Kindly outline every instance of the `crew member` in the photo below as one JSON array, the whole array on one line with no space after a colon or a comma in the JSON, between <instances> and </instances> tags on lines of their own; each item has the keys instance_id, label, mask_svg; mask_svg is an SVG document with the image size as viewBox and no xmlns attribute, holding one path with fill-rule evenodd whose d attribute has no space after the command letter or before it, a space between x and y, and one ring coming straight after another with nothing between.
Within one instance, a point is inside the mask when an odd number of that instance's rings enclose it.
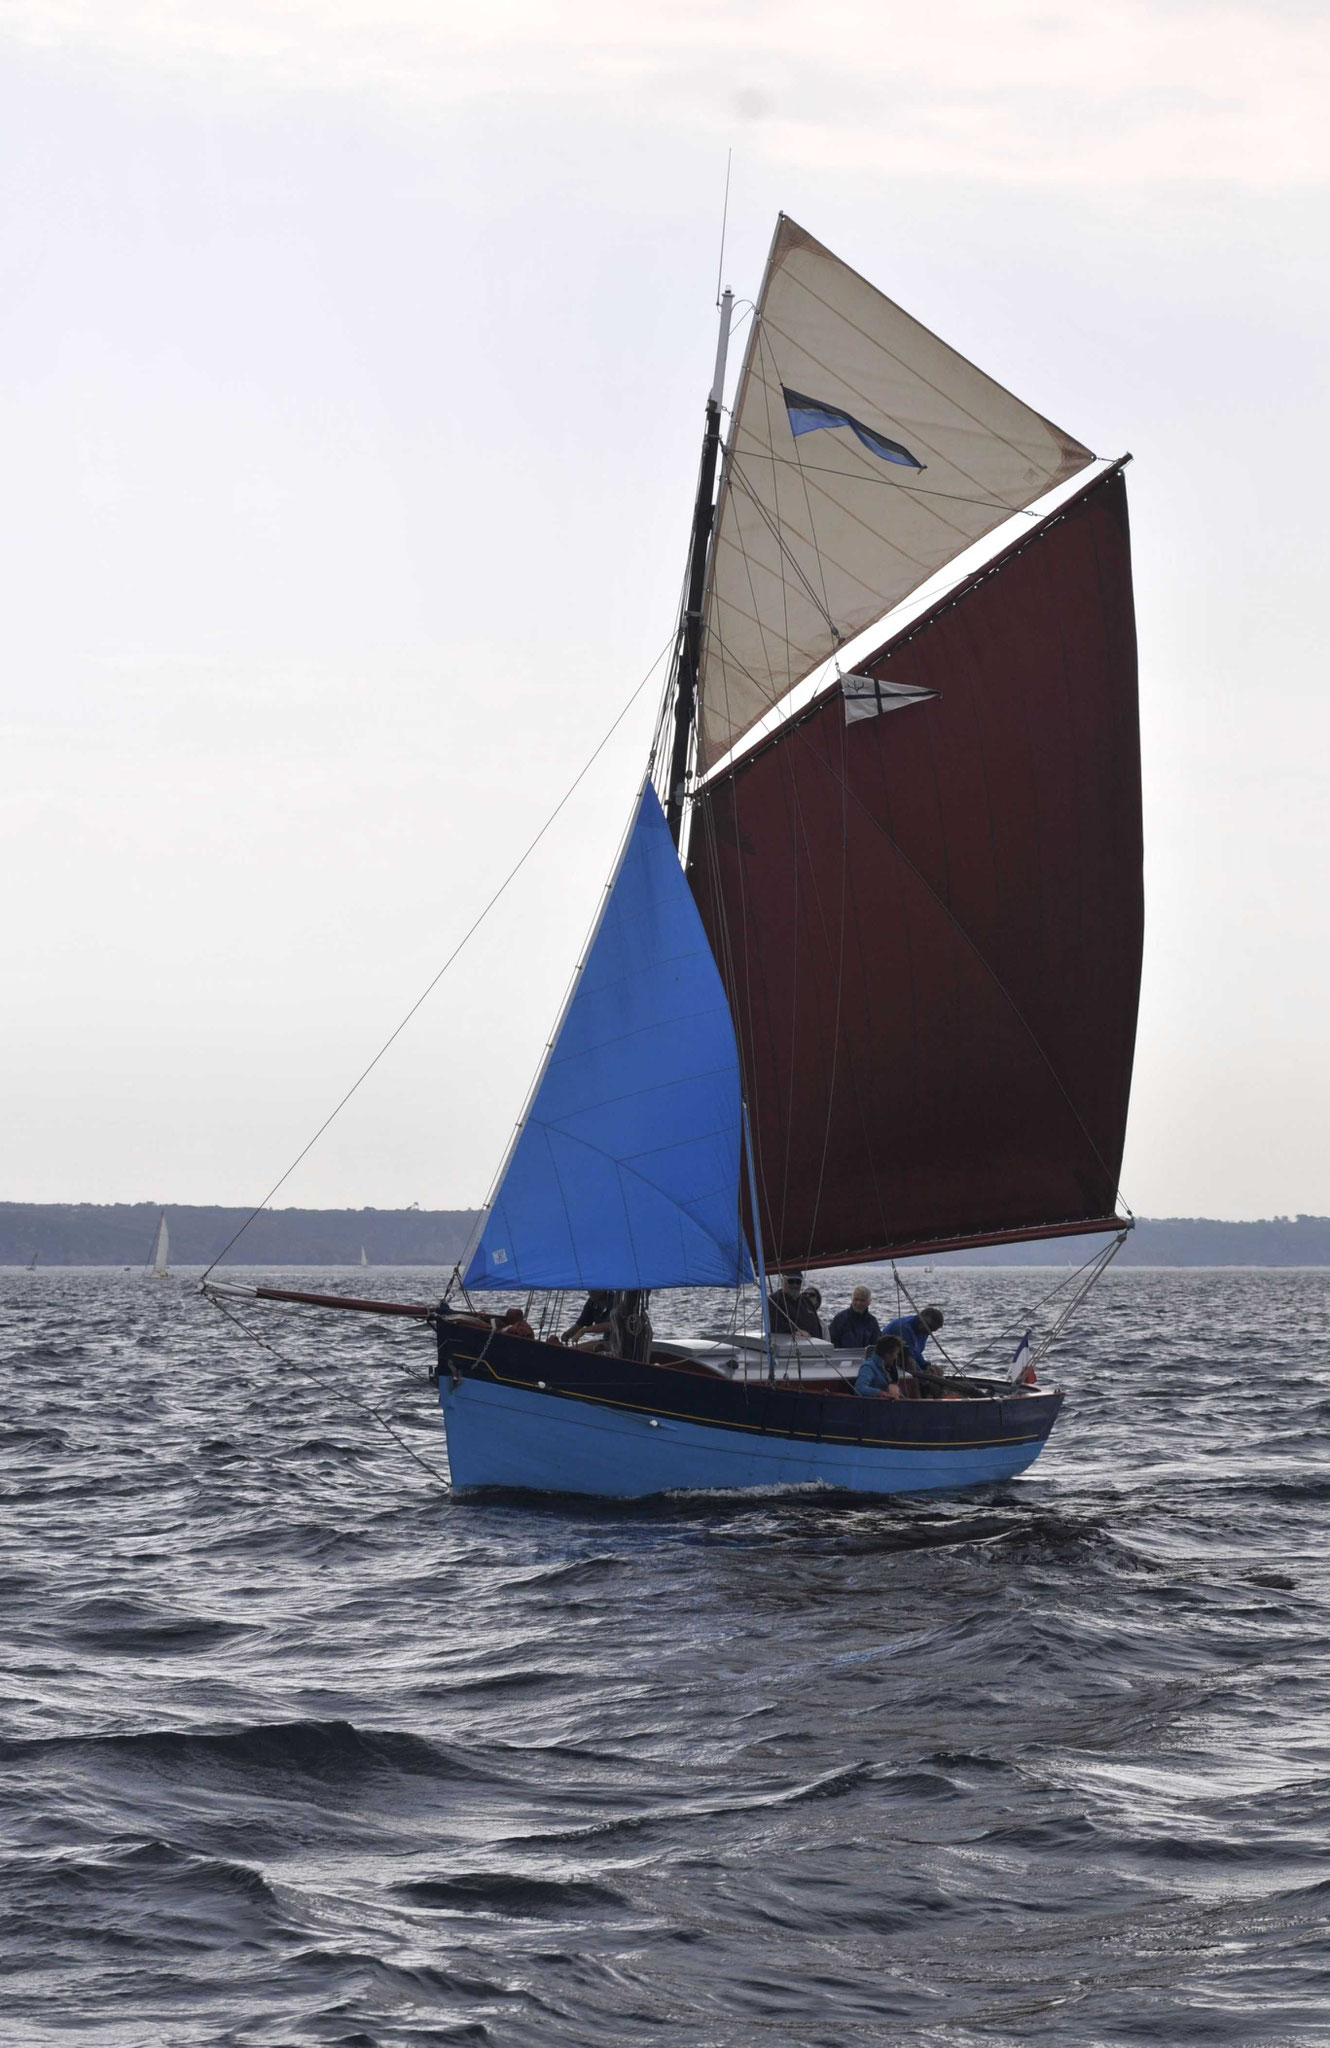
<instances>
[{"instance_id":1,"label":"crew member","mask_svg":"<svg viewBox=\"0 0 1330 2048\"><path fill-rule=\"evenodd\" d=\"M787 1272L782 1276L779 1288L770 1296L768 1305L772 1335L805 1334L812 1337L822 1338L821 1322L813 1306L804 1298L802 1286L803 1276L801 1272Z\"/></svg>"},{"instance_id":2,"label":"crew member","mask_svg":"<svg viewBox=\"0 0 1330 2048\"><path fill-rule=\"evenodd\" d=\"M920 1393L927 1397L940 1397L943 1367L926 1359L925 1350L929 1337L942 1327L944 1319L941 1309L930 1305L916 1314L895 1318L884 1326L883 1336L897 1336L908 1354L907 1364L917 1380Z\"/></svg>"},{"instance_id":3,"label":"crew member","mask_svg":"<svg viewBox=\"0 0 1330 2048\"><path fill-rule=\"evenodd\" d=\"M562 1334L562 1343L571 1343L592 1335L605 1335L609 1329L609 1321L614 1302L614 1293L610 1290L594 1290L589 1294L575 1323Z\"/></svg>"},{"instance_id":4,"label":"crew member","mask_svg":"<svg viewBox=\"0 0 1330 2048\"><path fill-rule=\"evenodd\" d=\"M863 1350L874 1344L882 1332L878 1320L868 1311L872 1296L868 1287L860 1285L853 1289L849 1307L840 1311L831 1321L829 1333L831 1343L836 1349Z\"/></svg>"},{"instance_id":5,"label":"crew member","mask_svg":"<svg viewBox=\"0 0 1330 2048\"><path fill-rule=\"evenodd\" d=\"M854 1388L855 1393L864 1396L895 1399L916 1397L915 1377L909 1370L909 1355L899 1337L883 1334L878 1338L859 1369Z\"/></svg>"}]
</instances>

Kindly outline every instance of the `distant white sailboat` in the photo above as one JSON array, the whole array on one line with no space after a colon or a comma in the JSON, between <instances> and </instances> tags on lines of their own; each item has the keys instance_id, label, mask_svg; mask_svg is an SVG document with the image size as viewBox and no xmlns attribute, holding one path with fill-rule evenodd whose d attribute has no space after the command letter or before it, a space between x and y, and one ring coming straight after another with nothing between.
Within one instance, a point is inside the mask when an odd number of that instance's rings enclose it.
<instances>
[{"instance_id":1,"label":"distant white sailboat","mask_svg":"<svg viewBox=\"0 0 1330 2048\"><path fill-rule=\"evenodd\" d=\"M360 1252L359 1262L362 1267L367 1267L370 1263L367 1257L365 1246L361 1245Z\"/></svg>"},{"instance_id":2,"label":"distant white sailboat","mask_svg":"<svg viewBox=\"0 0 1330 2048\"><path fill-rule=\"evenodd\" d=\"M169 1235L165 1211L160 1214L152 1258L152 1277L160 1279L169 1277Z\"/></svg>"}]
</instances>

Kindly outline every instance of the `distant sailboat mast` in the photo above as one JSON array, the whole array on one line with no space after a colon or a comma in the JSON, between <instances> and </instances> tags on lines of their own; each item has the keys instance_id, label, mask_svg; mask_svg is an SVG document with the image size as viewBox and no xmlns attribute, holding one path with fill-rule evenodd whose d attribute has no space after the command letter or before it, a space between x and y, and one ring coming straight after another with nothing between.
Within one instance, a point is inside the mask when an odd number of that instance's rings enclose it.
<instances>
[{"instance_id":1,"label":"distant sailboat mast","mask_svg":"<svg viewBox=\"0 0 1330 2048\"><path fill-rule=\"evenodd\" d=\"M169 1266L169 1235L165 1210L160 1214L152 1257L152 1275L156 1278L168 1278Z\"/></svg>"}]
</instances>

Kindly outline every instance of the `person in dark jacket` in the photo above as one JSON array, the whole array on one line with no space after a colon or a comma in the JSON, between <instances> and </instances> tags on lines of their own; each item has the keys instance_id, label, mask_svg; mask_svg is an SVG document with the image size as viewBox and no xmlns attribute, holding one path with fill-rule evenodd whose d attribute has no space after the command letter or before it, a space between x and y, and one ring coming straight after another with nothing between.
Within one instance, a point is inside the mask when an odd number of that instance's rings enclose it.
<instances>
[{"instance_id":1,"label":"person in dark jacket","mask_svg":"<svg viewBox=\"0 0 1330 2048\"><path fill-rule=\"evenodd\" d=\"M822 1338L822 1326L815 1309L803 1296L803 1275L797 1271L783 1274L779 1288L769 1298L770 1325L773 1335L805 1334L817 1338Z\"/></svg>"},{"instance_id":2,"label":"person in dark jacket","mask_svg":"<svg viewBox=\"0 0 1330 2048\"><path fill-rule=\"evenodd\" d=\"M866 1286L860 1285L853 1289L849 1307L840 1311L831 1321L829 1333L831 1343L839 1350L865 1350L875 1343L881 1333L881 1326L869 1310L872 1295Z\"/></svg>"},{"instance_id":3,"label":"person in dark jacket","mask_svg":"<svg viewBox=\"0 0 1330 2048\"><path fill-rule=\"evenodd\" d=\"M577 1342L596 1334L602 1335L608 1334L615 1296L611 1290L592 1290L574 1324L562 1333L562 1342L566 1344Z\"/></svg>"}]
</instances>

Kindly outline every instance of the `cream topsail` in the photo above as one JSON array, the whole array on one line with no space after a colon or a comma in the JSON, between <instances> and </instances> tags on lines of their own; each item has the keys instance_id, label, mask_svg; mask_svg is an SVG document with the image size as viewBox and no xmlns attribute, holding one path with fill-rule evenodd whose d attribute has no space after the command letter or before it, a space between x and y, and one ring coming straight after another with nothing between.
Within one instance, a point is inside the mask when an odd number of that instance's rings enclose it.
<instances>
[{"instance_id":1,"label":"cream topsail","mask_svg":"<svg viewBox=\"0 0 1330 2048\"><path fill-rule=\"evenodd\" d=\"M723 474L706 601L699 693L698 767L703 771L729 750L808 673L978 539L1094 460L1091 453L943 343L786 217L780 217L751 331Z\"/></svg>"}]
</instances>

